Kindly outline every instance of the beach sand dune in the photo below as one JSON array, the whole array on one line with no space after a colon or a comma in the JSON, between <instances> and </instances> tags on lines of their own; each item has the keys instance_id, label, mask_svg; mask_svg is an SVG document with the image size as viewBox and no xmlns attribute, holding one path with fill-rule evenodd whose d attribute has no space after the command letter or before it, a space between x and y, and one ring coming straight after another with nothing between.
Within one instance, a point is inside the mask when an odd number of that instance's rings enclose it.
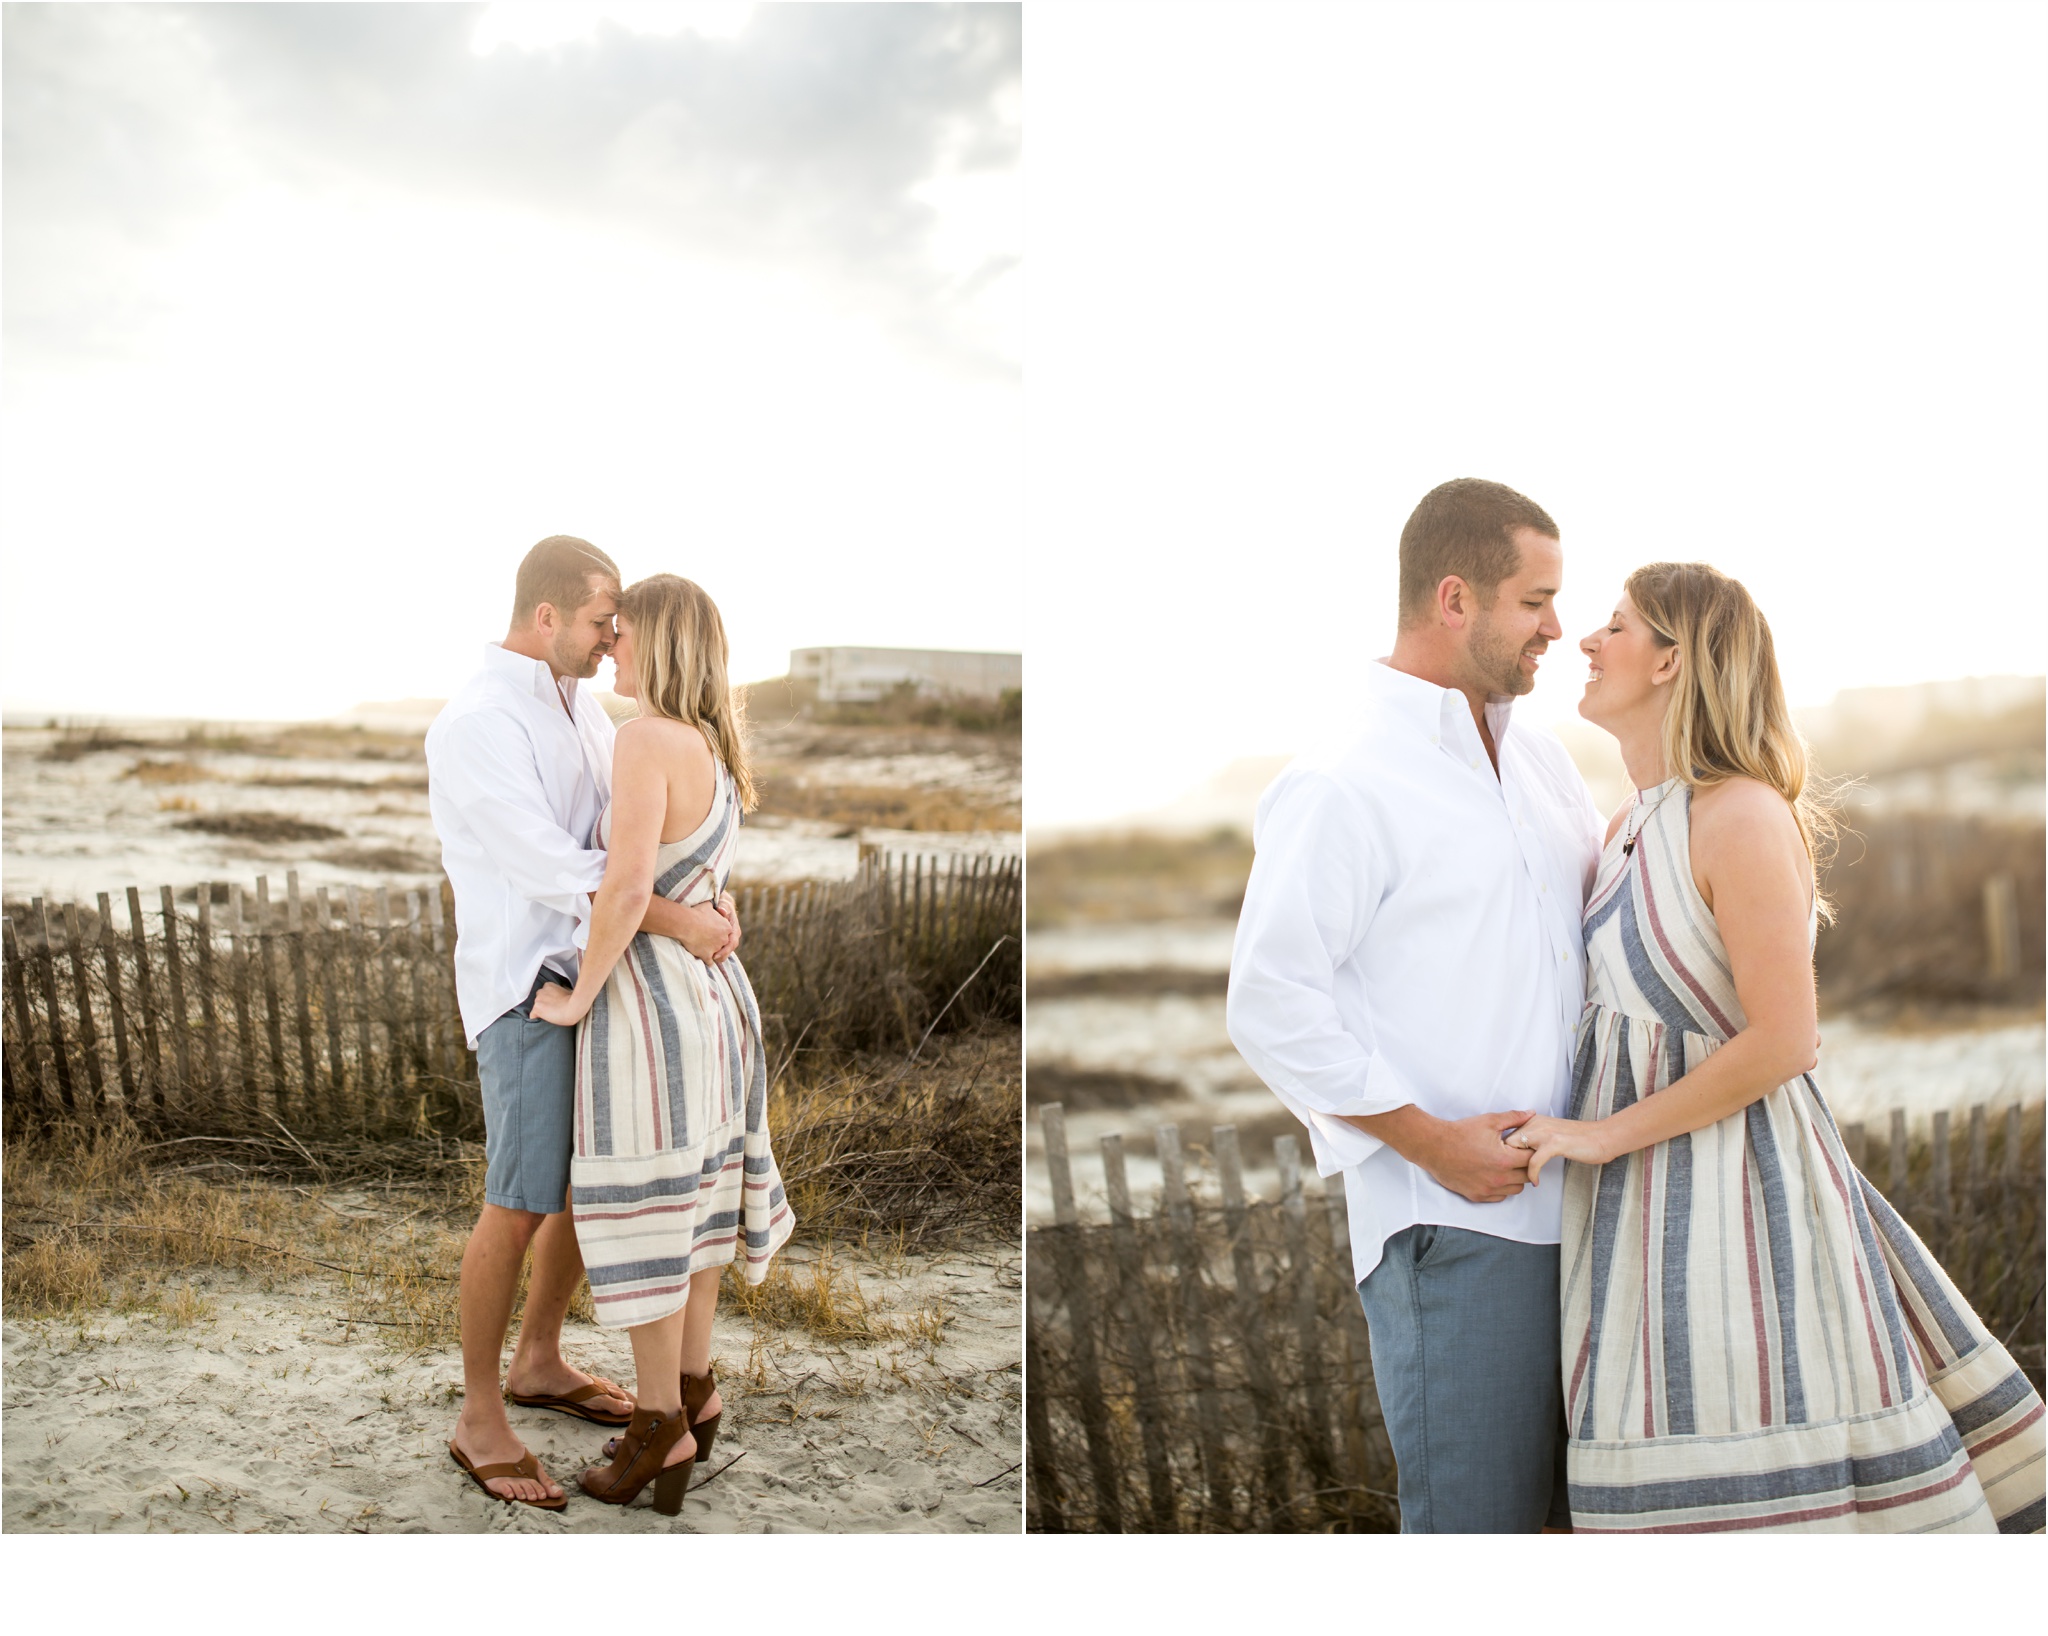
<instances>
[{"instance_id":1,"label":"beach sand dune","mask_svg":"<svg viewBox=\"0 0 2048 1636\"><path fill-rule=\"evenodd\" d=\"M715 1360L727 1408L714 1459L674 1520L651 1510L651 1487L633 1508L603 1506L575 1490L576 1471L597 1459L606 1429L550 1412L513 1408L513 1426L572 1497L567 1512L554 1515L490 1500L454 1467L444 1447L460 1401L460 1360L453 1346L400 1352L373 1328L344 1322L349 1303L337 1280L296 1279L282 1286L232 1271L208 1270L194 1284L198 1317L175 1328L164 1313L7 1321L4 1334L5 1532L553 1532L1016 1531L1020 1514L1019 1256L1014 1244L903 1256L839 1253L839 1268L856 1283L883 1339L839 1343L721 1313ZM627 1335L571 1322L565 1348L577 1365L631 1383Z\"/></svg>"}]
</instances>

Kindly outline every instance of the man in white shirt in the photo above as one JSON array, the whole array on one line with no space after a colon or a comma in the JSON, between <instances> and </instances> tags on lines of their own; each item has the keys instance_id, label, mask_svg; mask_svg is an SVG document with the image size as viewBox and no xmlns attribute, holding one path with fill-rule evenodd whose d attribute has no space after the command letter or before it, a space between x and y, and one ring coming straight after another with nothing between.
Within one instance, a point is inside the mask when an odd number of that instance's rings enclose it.
<instances>
[{"instance_id":1,"label":"man in white shirt","mask_svg":"<svg viewBox=\"0 0 2048 1636\"><path fill-rule=\"evenodd\" d=\"M430 806L455 898L457 998L469 1042L477 1052L486 1130L486 1200L463 1257L460 1296L466 1398L449 1449L490 1491L505 1500L551 1501L561 1494L513 1432L500 1393L499 1368L522 1263L531 1247L532 1269L519 1340L503 1385L519 1401L621 1426L630 1418L633 1400L614 1384L572 1368L560 1351L562 1324L584 1269L566 1202L573 1133L576 1031L531 1018L533 998L546 980L572 984L606 854L594 847L598 822L609 800L614 727L596 699L577 684L592 677L614 642L619 573L609 556L574 536L551 536L532 548L518 570L512 624L502 644L486 645L483 667L438 716L426 736ZM730 902L690 909L656 896L642 929L677 938L703 959L723 959L739 940Z\"/></svg>"},{"instance_id":2,"label":"man in white shirt","mask_svg":"<svg viewBox=\"0 0 2048 1636\"><path fill-rule=\"evenodd\" d=\"M1526 1189L1526 1164L1502 1136L1533 1113L1564 1114L1585 977L1580 919L1604 824L1555 735L1510 722L1513 697L1529 692L1546 645L1562 635L1553 606L1563 567L1556 526L1535 503L1501 485L1466 478L1433 489L1403 528L1400 549L1401 618L1392 656L1362 666L1360 732L1344 747L1291 763L1260 801L1254 863L1234 946L1228 1001L1229 1033L1247 1062L1308 1128L1321 1175L1342 1177L1381 1407L1397 1460L1403 1532L1529 1532L1570 1523L1564 1493L1558 1309L1561 1184Z\"/></svg>"}]
</instances>

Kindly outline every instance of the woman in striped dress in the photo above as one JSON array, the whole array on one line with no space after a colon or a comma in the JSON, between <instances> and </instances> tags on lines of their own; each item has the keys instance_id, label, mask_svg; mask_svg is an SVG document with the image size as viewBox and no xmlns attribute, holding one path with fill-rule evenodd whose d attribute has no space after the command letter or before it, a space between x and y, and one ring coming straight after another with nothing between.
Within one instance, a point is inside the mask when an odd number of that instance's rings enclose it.
<instances>
[{"instance_id":1,"label":"woman in striped dress","mask_svg":"<svg viewBox=\"0 0 2048 1636\"><path fill-rule=\"evenodd\" d=\"M711 1328L722 1270L738 1257L749 1283L758 1283L795 1225L773 1159L765 1120L766 1082L758 1007L732 941L712 962L636 930L652 892L689 904L720 902L752 789L719 612L699 586L660 574L626 589L618 610L615 689L640 704L640 718L619 728L614 755L611 806L600 823L609 855L575 989L544 989L533 1015L556 1024L579 1024L571 1204L599 1324L630 1330L636 1366L636 1412L624 1435L606 1446L612 1463L582 1473L583 1490L608 1503L628 1504L652 1480L657 1510L677 1512L694 1459L708 1454L722 1408L711 1372Z\"/></svg>"},{"instance_id":2,"label":"woman in striped dress","mask_svg":"<svg viewBox=\"0 0 2048 1636\"><path fill-rule=\"evenodd\" d=\"M1564 1187L1562 1357L1573 1526L1580 1531L2041 1532L2043 1525L2043 1402L1896 1212L1853 1167L1815 1077L1815 856L1832 826L1807 784L1806 751L1789 722L1768 627L1742 586L1703 564L1653 564L1632 575L1611 621L1580 644L1592 663L1580 713L1616 736L1638 793L1612 823L1585 916L1590 992L1577 1037L1571 1118L1534 1118L1508 1138L1531 1151L1529 1182Z\"/></svg>"}]
</instances>

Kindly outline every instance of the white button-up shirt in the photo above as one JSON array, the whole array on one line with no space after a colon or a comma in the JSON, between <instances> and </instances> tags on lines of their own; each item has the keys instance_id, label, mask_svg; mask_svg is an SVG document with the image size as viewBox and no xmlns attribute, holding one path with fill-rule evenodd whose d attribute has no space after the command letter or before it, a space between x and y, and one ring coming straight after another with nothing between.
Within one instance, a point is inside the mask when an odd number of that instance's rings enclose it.
<instances>
[{"instance_id":1,"label":"white button-up shirt","mask_svg":"<svg viewBox=\"0 0 2048 1636\"><path fill-rule=\"evenodd\" d=\"M571 677L558 686L549 666L492 644L486 645L484 666L436 717L426 736L430 809L454 895L457 926L455 968L458 1003L471 1047L484 1029L526 998L543 963L574 979L594 894L602 879L607 855L596 846L596 826L609 800L614 728L601 705Z\"/></svg>"},{"instance_id":2,"label":"white button-up shirt","mask_svg":"<svg viewBox=\"0 0 2048 1636\"><path fill-rule=\"evenodd\" d=\"M1366 666L1364 731L1342 750L1295 760L1264 794L1255 823L1255 859L1235 938L1228 996L1228 1031L1244 1059L1309 1130L1320 1174L1343 1173L1357 1279L1378 1265L1384 1239L1417 1222L1460 1226L1527 1243L1559 1242L1563 1185L1553 1179L1497 1204L1476 1204L1443 1187L1389 1146L1337 1117L1380 1114L1411 1103L1444 1120L1518 1109L1561 1115L1568 1105L1571 1045L1586 986L1581 917L1605 826L1568 754L1553 733L1510 725L1511 699L1491 700L1486 717L1500 756L1497 777L1464 696L1376 662Z\"/></svg>"}]
</instances>

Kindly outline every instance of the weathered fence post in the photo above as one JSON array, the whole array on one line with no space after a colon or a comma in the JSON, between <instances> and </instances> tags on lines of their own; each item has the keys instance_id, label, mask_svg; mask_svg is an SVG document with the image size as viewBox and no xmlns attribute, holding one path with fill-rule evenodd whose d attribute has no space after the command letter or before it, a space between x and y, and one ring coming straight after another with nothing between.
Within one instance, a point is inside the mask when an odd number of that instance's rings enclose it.
<instances>
[{"instance_id":1,"label":"weathered fence post","mask_svg":"<svg viewBox=\"0 0 2048 1636\"><path fill-rule=\"evenodd\" d=\"M1951 1179L1950 1113L1946 1108L1933 1113L1930 1161L1928 1213L1931 1230L1928 1236L1937 1244L1936 1254L1946 1253L1953 1230L1953 1205Z\"/></svg>"},{"instance_id":2,"label":"weathered fence post","mask_svg":"<svg viewBox=\"0 0 2048 1636\"><path fill-rule=\"evenodd\" d=\"M198 937L196 945L198 981L202 1019L201 1041L204 1066L212 1109L217 1117L222 1113L226 1096L225 1045L219 1025L215 1001L216 986L213 974L215 947L212 919L212 883L203 881L197 887Z\"/></svg>"},{"instance_id":3,"label":"weathered fence post","mask_svg":"<svg viewBox=\"0 0 2048 1636\"><path fill-rule=\"evenodd\" d=\"M365 954L364 922L357 888L351 884L342 890L349 930L348 943L353 981L358 1057L359 1096L365 1127L381 1126L389 1107L384 1095L384 1079L373 1045L373 1016L375 1009L369 975L372 968Z\"/></svg>"},{"instance_id":4,"label":"weathered fence post","mask_svg":"<svg viewBox=\"0 0 2048 1636\"><path fill-rule=\"evenodd\" d=\"M237 1077L251 1107L260 1107L253 1011L248 982L248 956L244 944L245 928L243 895L239 884L230 886L230 943L231 999L236 1012L236 1034L239 1055Z\"/></svg>"},{"instance_id":5,"label":"weathered fence post","mask_svg":"<svg viewBox=\"0 0 2048 1636\"><path fill-rule=\"evenodd\" d=\"M1903 1109L1892 1109L1889 1123L1889 1172L1885 1195L1894 1208L1904 1213L1908 1197L1907 1177L1908 1159L1906 1116Z\"/></svg>"},{"instance_id":6,"label":"weathered fence post","mask_svg":"<svg viewBox=\"0 0 2048 1636\"><path fill-rule=\"evenodd\" d=\"M312 1032L308 971L302 919L302 908L298 871L287 872L286 927L301 1075L301 1111L307 1121L316 1125L320 1122Z\"/></svg>"},{"instance_id":7,"label":"weathered fence post","mask_svg":"<svg viewBox=\"0 0 2048 1636\"><path fill-rule=\"evenodd\" d=\"M124 1115L132 1120L137 1114L136 1082L127 1029L120 955L112 920L109 893L97 893L101 954L109 1000L110 1029L114 1038L117 1073L122 1089Z\"/></svg>"},{"instance_id":8,"label":"weathered fence post","mask_svg":"<svg viewBox=\"0 0 2048 1636\"><path fill-rule=\"evenodd\" d=\"M257 876L256 943L265 1008L265 1034L268 1047L276 1113L281 1122L288 1112L287 1075L282 1038L282 1011L276 977L275 916L269 893L267 876Z\"/></svg>"},{"instance_id":9,"label":"weathered fence post","mask_svg":"<svg viewBox=\"0 0 2048 1636\"><path fill-rule=\"evenodd\" d=\"M64 905L64 919L68 956L73 979L73 989L78 1018L81 1055L85 1063L92 1096L92 1110L96 1117L104 1110L105 1090L99 1044L86 967L86 949L80 932L76 902Z\"/></svg>"},{"instance_id":10,"label":"weathered fence post","mask_svg":"<svg viewBox=\"0 0 2048 1636\"><path fill-rule=\"evenodd\" d=\"M1267 1491L1267 1526L1293 1526L1289 1476L1272 1366L1272 1337L1262 1334L1262 1295L1246 1197L1243 1189L1241 1157L1236 1126L1225 1123L1214 1128L1212 1139L1218 1170L1225 1224L1233 1270L1233 1286L1248 1387L1253 1406L1262 1473Z\"/></svg>"},{"instance_id":11,"label":"weathered fence post","mask_svg":"<svg viewBox=\"0 0 2048 1636\"><path fill-rule=\"evenodd\" d=\"M1067 1305L1073 1344L1079 1415L1085 1436L1096 1498L1097 1525L1104 1532L1122 1532L1122 1512L1112 1431L1102 1391L1097 1345L1098 1316L1079 1243L1079 1218L1073 1191L1062 1104L1054 1103L1042 1109L1041 1119L1055 1213L1056 1283Z\"/></svg>"},{"instance_id":12,"label":"weathered fence post","mask_svg":"<svg viewBox=\"0 0 2048 1636\"><path fill-rule=\"evenodd\" d=\"M2018 898L2014 877L1999 872L1984 881L1983 893L1988 975L1994 981L2005 981L2015 976L2020 968Z\"/></svg>"},{"instance_id":13,"label":"weathered fence post","mask_svg":"<svg viewBox=\"0 0 2048 1636\"><path fill-rule=\"evenodd\" d=\"M39 1050L22 968L23 957L12 918L8 916L0 927L0 935L4 935L4 958L6 966L8 998L15 1020L20 1050L25 1059L23 1078L33 1089L32 1103L36 1120L40 1125L48 1116L48 1103Z\"/></svg>"},{"instance_id":14,"label":"weathered fence post","mask_svg":"<svg viewBox=\"0 0 2048 1636\"><path fill-rule=\"evenodd\" d=\"M1229 1519L1234 1512L1210 1336L1205 1259L1198 1243L1177 1124L1158 1125L1155 1140L1162 1171L1162 1198L1169 1223L1177 1283L1181 1289L1188 1378L1196 1399L1202 1446L1200 1454L1205 1490L1203 1516Z\"/></svg>"},{"instance_id":15,"label":"weathered fence post","mask_svg":"<svg viewBox=\"0 0 2048 1636\"><path fill-rule=\"evenodd\" d=\"M345 1056L341 1027L341 1011L335 988L335 961L332 905L327 887L316 888L314 903L317 925L311 957L318 969L328 1066L328 1105L330 1121L338 1125L345 1121Z\"/></svg>"},{"instance_id":16,"label":"weathered fence post","mask_svg":"<svg viewBox=\"0 0 2048 1636\"><path fill-rule=\"evenodd\" d=\"M1341 1184L1326 1179L1324 1190L1324 1205L1335 1261L1345 1272L1346 1294L1340 1302L1336 1321L1340 1355L1339 1364L1342 1387L1337 1407L1345 1450L1352 1470L1362 1480L1370 1469L1365 1437L1366 1416L1365 1381L1369 1359L1369 1340L1362 1307L1349 1274L1354 1265L1344 1194Z\"/></svg>"},{"instance_id":17,"label":"weathered fence post","mask_svg":"<svg viewBox=\"0 0 2048 1636\"><path fill-rule=\"evenodd\" d=\"M1300 1353L1303 1397L1309 1426L1304 1442L1311 1475L1320 1490L1331 1486L1336 1476L1330 1441L1330 1408L1325 1386L1318 1298L1319 1279L1309 1253L1298 1139L1290 1134L1275 1138L1274 1150L1281 1191L1281 1212L1289 1274L1294 1286L1296 1328Z\"/></svg>"},{"instance_id":18,"label":"weathered fence post","mask_svg":"<svg viewBox=\"0 0 2048 1636\"><path fill-rule=\"evenodd\" d=\"M1063 1490L1052 1441L1048 1400L1043 1384L1047 1379L1036 1337L1036 1330L1027 1317L1025 1327L1026 1371L1025 1387L1027 1454L1030 1464L1030 1491L1038 1504L1040 1530L1047 1533L1063 1533L1067 1531L1063 1502Z\"/></svg>"},{"instance_id":19,"label":"weathered fence post","mask_svg":"<svg viewBox=\"0 0 2048 1636\"><path fill-rule=\"evenodd\" d=\"M140 1004L148 1063L148 1074L156 1113L161 1119L166 1109L164 1068L144 916L138 889L130 885L125 891L130 920L130 939L136 966L138 998Z\"/></svg>"},{"instance_id":20,"label":"weathered fence post","mask_svg":"<svg viewBox=\"0 0 2048 1636\"><path fill-rule=\"evenodd\" d=\"M61 1100L65 1113L75 1117L76 1105L68 1046L65 1036L55 974L55 942L44 901L39 897L32 900L31 906L41 938L40 974L48 1021L48 1037Z\"/></svg>"},{"instance_id":21,"label":"weathered fence post","mask_svg":"<svg viewBox=\"0 0 2048 1636\"><path fill-rule=\"evenodd\" d=\"M1115 1261L1120 1274L1118 1305L1125 1318L1136 1398L1135 1411L1139 1423L1153 1527L1157 1533L1177 1532L1178 1522L1165 1434L1160 1422L1159 1390L1153 1348L1152 1304L1144 1250L1132 1208L1121 1135L1112 1133L1100 1139Z\"/></svg>"},{"instance_id":22,"label":"weathered fence post","mask_svg":"<svg viewBox=\"0 0 2048 1636\"><path fill-rule=\"evenodd\" d=\"M178 933L178 918L172 887L160 886L160 906L163 923L170 1010L169 1029L179 1082L181 1104L190 1109L193 1078L190 1064L189 1027Z\"/></svg>"},{"instance_id":23,"label":"weathered fence post","mask_svg":"<svg viewBox=\"0 0 2048 1636\"><path fill-rule=\"evenodd\" d=\"M1842 1127L1843 1144L1847 1158L1858 1173L1867 1175L1867 1133L1865 1125L1860 1121L1851 1123Z\"/></svg>"}]
</instances>

